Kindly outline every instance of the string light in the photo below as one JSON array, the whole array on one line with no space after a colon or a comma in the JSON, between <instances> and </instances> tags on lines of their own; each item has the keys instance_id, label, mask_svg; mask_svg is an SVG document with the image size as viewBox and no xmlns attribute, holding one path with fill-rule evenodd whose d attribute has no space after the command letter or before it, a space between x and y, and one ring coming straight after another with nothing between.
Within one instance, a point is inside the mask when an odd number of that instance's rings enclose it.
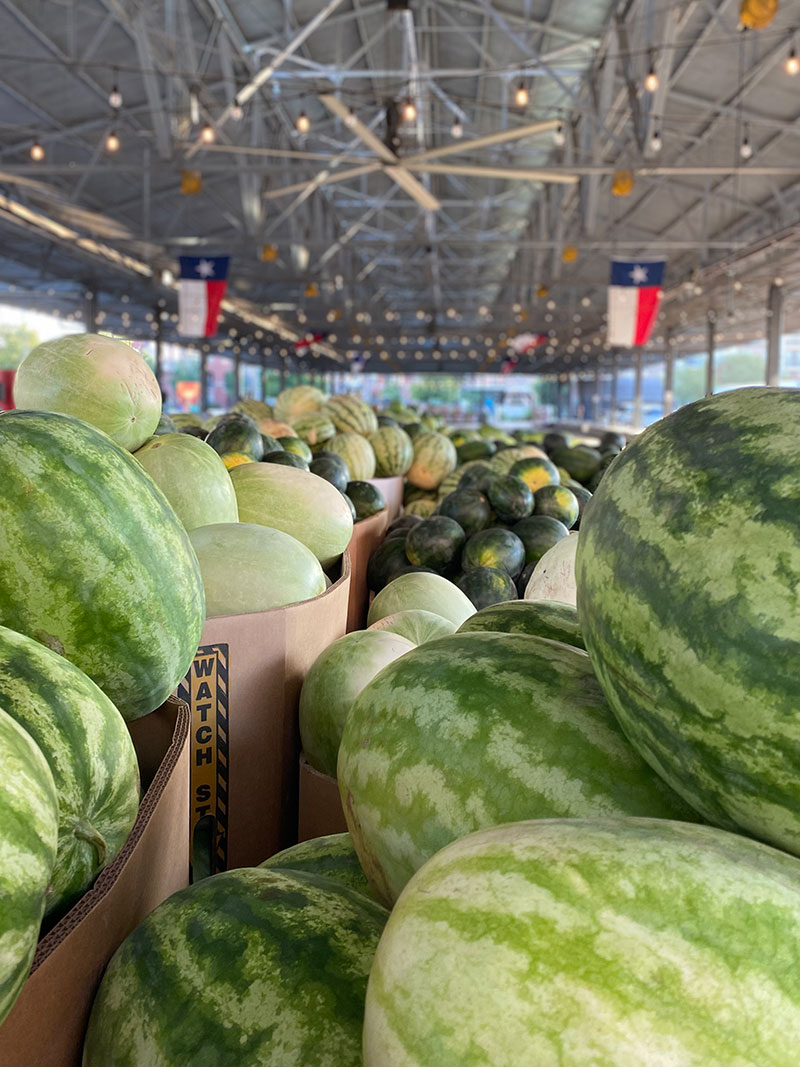
<instances>
[{"instance_id":1,"label":"string light","mask_svg":"<svg viewBox=\"0 0 800 1067\"><path fill-rule=\"evenodd\" d=\"M460 139L463 135L463 127L461 123L458 119L455 119L451 127L451 136L455 139Z\"/></svg>"},{"instance_id":2,"label":"string light","mask_svg":"<svg viewBox=\"0 0 800 1067\"><path fill-rule=\"evenodd\" d=\"M655 93L659 86L659 79L654 64L651 58L648 74L645 79L644 86L646 90L651 93Z\"/></svg>"},{"instance_id":3,"label":"string light","mask_svg":"<svg viewBox=\"0 0 800 1067\"><path fill-rule=\"evenodd\" d=\"M345 125L350 128L354 127L357 121L357 117L353 108L351 106L345 119Z\"/></svg>"},{"instance_id":4,"label":"string light","mask_svg":"<svg viewBox=\"0 0 800 1067\"><path fill-rule=\"evenodd\" d=\"M310 120L305 112L301 111L296 121L296 128L299 133L304 134L308 133L311 125Z\"/></svg>"},{"instance_id":5,"label":"string light","mask_svg":"<svg viewBox=\"0 0 800 1067\"><path fill-rule=\"evenodd\" d=\"M553 133L553 142L558 147L563 147L566 141L566 137L563 123L559 122Z\"/></svg>"},{"instance_id":6,"label":"string light","mask_svg":"<svg viewBox=\"0 0 800 1067\"><path fill-rule=\"evenodd\" d=\"M192 89L190 92L189 96L190 118L193 125L198 125L200 116L199 99L196 90Z\"/></svg>"},{"instance_id":7,"label":"string light","mask_svg":"<svg viewBox=\"0 0 800 1067\"><path fill-rule=\"evenodd\" d=\"M203 143L210 144L214 142L216 134L214 128L211 124L207 123L201 129L200 137Z\"/></svg>"},{"instance_id":8,"label":"string light","mask_svg":"<svg viewBox=\"0 0 800 1067\"><path fill-rule=\"evenodd\" d=\"M235 121L239 121L243 118L244 112L242 105L238 102L238 98L234 98L234 100L230 107L230 117Z\"/></svg>"},{"instance_id":9,"label":"string light","mask_svg":"<svg viewBox=\"0 0 800 1067\"><path fill-rule=\"evenodd\" d=\"M800 59L795 48L793 46L785 62L784 66L786 73L792 76L796 76L800 71Z\"/></svg>"},{"instance_id":10,"label":"string light","mask_svg":"<svg viewBox=\"0 0 800 1067\"><path fill-rule=\"evenodd\" d=\"M753 148L750 142L748 129L745 128L744 136L740 146L740 155L742 159L747 160L751 158L753 154Z\"/></svg>"},{"instance_id":11,"label":"string light","mask_svg":"<svg viewBox=\"0 0 800 1067\"><path fill-rule=\"evenodd\" d=\"M524 108L529 102L529 91L523 82L520 82L515 93L515 103L517 107Z\"/></svg>"},{"instance_id":12,"label":"string light","mask_svg":"<svg viewBox=\"0 0 800 1067\"><path fill-rule=\"evenodd\" d=\"M45 150L41 144L36 140L32 145L30 149L30 156L33 161L40 162L44 160L46 155Z\"/></svg>"},{"instance_id":13,"label":"string light","mask_svg":"<svg viewBox=\"0 0 800 1067\"><path fill-rule=\"evenodd\" d=\"M409 98L407 98L404 103L402 109L402 116L404 121L410 123L415 121L417 117L417 108L413 101Z\"/></svg>"},{"instance_id":14,"label":"string light","mask_svg":"<svg viewBox=\"0 0 800 1067\"><path fill-rule=\"evenodd\" d=\"M115 130L112 129L107 135L105 143L105 147L107 151L113 153L118 151L121 143L120 139Z\"/></svg>"},{"instance_id":15,"label":"string light","mask_svg":"<svg viewBox=\"0 0 800 1067\"><path fill-rule=\"evenodd\" d=\"M657 153L661 151L662 147L662 140L660 132L658 129L654 129L650 139L650 148L652 152Z\"/></svg>"},{"instance_id":16,"label":"string light","mask_svg":"<svg viewBox=\"0 0 800 1067\"><path fill-rule=\"evenodd\" d=\"M108 98L109 106L114 110L118 110L122 107L123 97L116 84L112 88Z\"/></svg>"}]
</instances>

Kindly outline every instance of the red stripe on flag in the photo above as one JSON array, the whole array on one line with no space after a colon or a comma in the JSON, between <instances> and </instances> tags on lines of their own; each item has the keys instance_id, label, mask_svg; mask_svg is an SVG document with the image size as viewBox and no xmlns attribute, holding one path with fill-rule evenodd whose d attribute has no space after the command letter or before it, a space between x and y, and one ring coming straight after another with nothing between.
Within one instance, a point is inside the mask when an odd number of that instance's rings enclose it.
<instances>
[{"instance_id":1,"label":"red stripe on flag","mask_svg":"<svg viewBox=\"0 0 800 1067\"><path fill-rule=\"evenodd\" d=\"M217 330L217 323L221 302L225 294L227 282L224 280L210 280L206 282L207 290L207 305L204 337L212 337L216 336Z\"/></svg>"},{"instance_id":2,"label":"red stripe on flag","mask_svg":"<svg viewBox=\"0 0 800 1067\"><path fill-rule=\"evenodd\" d=\"M638 310L633 345L644 345L648 341L658 314L661 297L661 287L639 287L638 292Z\"/></svg>"}]
</instances>

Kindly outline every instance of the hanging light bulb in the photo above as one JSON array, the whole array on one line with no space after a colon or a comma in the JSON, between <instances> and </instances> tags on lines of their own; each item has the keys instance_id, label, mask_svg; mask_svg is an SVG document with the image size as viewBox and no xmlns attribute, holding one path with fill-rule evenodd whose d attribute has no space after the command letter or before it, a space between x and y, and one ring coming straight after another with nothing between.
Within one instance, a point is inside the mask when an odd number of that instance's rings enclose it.
<instances>
[{"instance_id":1,"label":"hanging light bulb","mask_svg":"<svg viewBox=\"0 0 800 1067\"><path fill-rule=\"evenodd\" d=\"M417 109L413 101L409 98L407 98L404 103L402 109L402 116L404 121L410 123L415 121L417 117Z\"/></svg>"},{"instance_id":2,"label":"hanging light bulb","mask_svg":"<svg viewBox=\"0 0 800 1067\"><path fill-rule=\"evenodd\" d=\"M200 137L203 143L210 144L214 142L216 134L214 128L210 123L206 123L201 130Z\"/></svg>"},{"instance_id":3,"label":"hanging light bulb","mask_svg":"<svg viewBox=\"0 0 800 1067\"><path fill-rule=\"evenodd\" d=\"M357 117L353 108L351 106L345 119L345 125L350 128L354 127L357 121Z\"/></svg>"},{"instance_id":4,"label":"hanging light bulb","mask_svg":"<svg viewBox=\"0 0 800 1067\"><path fill-rule=\"evenodd\" d=\"M46 155L45 150L41 144L36 140L32 145L30 149L30 156L33 161L40 162L44 160Z\"/></svg>"},{"instance_id":5,"label":"hanging light bulb","mask_svg":"<svg viewBox=\"0 0 800 1067\"><path fill-rule=\"evenodd\" d=\"M456 118L453 122L451 129L451 136L455 139L460 139L463 135L463 127L460 121Z\"/></svg>"},{"instance_id":6,"label":"hanging light bulb","mask_svg":"<svg viewBox=\"0 0 800 1067\"><path fill-rule=\"evenodd\" d=\"M304 134L308 133L311 125L310 120L305 112L301 111L296 121L296 128L299 133Z\"/></svg>"},{"instance_id":7,"label":"hanging light bulb","mask_svg":"<svg viewBox=\"0 0 800 1067\"><path fill-rule=\"evenodd\" d=\"M563 123L559 121L559 122L553 133L553 142L558 147L563 147L566 141L566 137Z\"/></svg>"},{"instance_id":8,"label":"hanging light bulb","mask_svg":"<svg viewBox=\"0 0 800 1067\"><path fill-rule=\"evenodd\" d=\"M753 148L750 142L748 129L746 127L740 147L740 155L743 160L747 160L751 158L753 154Z\"/></svg>"},{"instance_id":9,"label":"hanging light bulb","mask_svg":"<svg viewBox=\"0 0 800 1067\"><path fill-rule=\"evenodd\" d=\"M659 153L662 148L662 140L660 132L657 128L654 129L650 139L650 148L652 152Z\"/></svg>"},{"instance_id":10,"label":"hanging light bulb","mask_svg":"<svg viewBox=\"0 0 800 1067\"><path fill-rule=\"evenodd\" d=\"M790 51L789 55L786 60L784 66L786 73L792 76L796 76L800 71L800 59L794 46Z\"/></svg>"},{"instance_id":11,"label":"hanging light bulb","mask_svg":"<svg viewBox=\"0 0 800 1067\"><path fill-rule=\"evenodd\" d=\"M237 97L235 97L230 107L230 117L235 121L239 121L243 118L244 110Z\"/></svg>"},{"instance_id":12,"label":"hanging light bulb","mask_svg":"<svg viewBox=\"0 0 800 1067\"><path fill-rule=\"evenodd\" d=\"M109 106L114 110L118 110L121 108L123 101L123 97L116 84L112 88L108 98Z\"/></svg>"},{"instance_id":13,"label":"hanging light bulb","mask_svg":"<svg viewBox=\"0 0 800 1067\"><path fill-rule=\"evenodd\" d=\"M193 125L198 125L200 118L200 111L198 94L193 88L189 95L190 120Z\"/></svg>"},{"instance_id":14,"label":"hanging light bulb","mask_svg":"<svg viewBox=\"0 0 800 1067\"><path fill-rule=\"evenodd\" d=\"M515 93L515 103L517 107L524 108L529 102L529 91L523 82L520 82Z\"/></svg>"},{"instance_id":15,"label":"hanging light bulb","mask_svg":"<svg viewBox=\"0 0 800 1067\"><path fill-rule=\"evenodd\" d=\"M645 79L644 86L646 90L651 93L655 93L659 85L659 79L654 64L651 58L648 74Z\"/></svg>"},{"instance_id":16,"label":"hanging light bulb","mask_svg":"<svg viewBox=\"0 0 800 1067\"><path fill-rule=\"evenodd\" d=\"M105 143L105 147L107 151L113 153L118 151L121 143L120 139L115 130L112 129L107 135Z\"/></svg>"}]
</instances>

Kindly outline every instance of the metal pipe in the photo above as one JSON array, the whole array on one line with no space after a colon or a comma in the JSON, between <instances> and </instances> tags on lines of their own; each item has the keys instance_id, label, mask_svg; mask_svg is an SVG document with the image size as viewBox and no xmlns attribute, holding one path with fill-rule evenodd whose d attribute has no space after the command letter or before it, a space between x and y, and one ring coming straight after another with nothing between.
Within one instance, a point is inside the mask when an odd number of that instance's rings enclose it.
<instances>
[{"instance_id":1,"label":"metal pipe","mask_svg":"<svg viewBox=\"0 0 800 1067\"><path fill-rule=\"evenodd\" d=\"M767 386L778 386L780 375L780 354L784 315L784 287L773 282L769 289L767 313L767 349L766 382Z\"/></svg>"},{"instance_id":2,"label":"metal pipe","mask_svg":"<svg viewBox=\"0 0 800 1067\"><path fill-rule=\"evenodd\" d=\"M708 396L712 395L714 390L714 360L716 315L713 310L709 310L707 317L707 355L706 372L705 395Z\"/></svg>"},{"instance_id":3,"label":"metal pipe","mask_svg":"<svg viewBox=\"0 0 800 1067\"><path fill-rule=\"evenodd\" d=\"M635 367L634 393L633 410L633 428L636 433L642 428L642 390L643 368L643 351L642 346L637 346L636 350Z\"/></svg>"},{"instance_id":4,"label":"metal pipe","mask_svg":"<svg viewBox=\"0 0 800 1067\"><path fill-rule=\"evenodd\" d=\"M665 353L665 366L664 389L663 401L664 413L666 415L672 412L674 408L674 346L669 343L669 337Z\"/></svg>"}]
</instances>

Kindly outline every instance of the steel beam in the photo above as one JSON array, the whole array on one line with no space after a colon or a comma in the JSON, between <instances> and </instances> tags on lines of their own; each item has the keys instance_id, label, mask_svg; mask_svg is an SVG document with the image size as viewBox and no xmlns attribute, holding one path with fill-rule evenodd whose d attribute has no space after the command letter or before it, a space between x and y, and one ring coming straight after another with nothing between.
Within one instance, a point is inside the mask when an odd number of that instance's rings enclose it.
<instances>
[{"instance_id":1,"label":"steel beam","mask_svg":"<svg viewBox=\"0 0 800 1067\"><path fill-rule=\"evenodd\" d=\"M705 395L708 396L712 395L714 391L714 365L716 330L716 316L714 312L710 310L707 315L706 330L707 354L705 385Z\"/></svg>"},{"instance_id":2,"label":"steel beam","mask_svg":"<svg viewBox=\"0 0 800 1067\"><path fill-rule=\"evenodd\" d=\"M780 370L781 340L783 332L784 312L784 287L773 282L770 287L768 299L766 333L767 333L767 351L766 382L768 386L779 386Z\"/></svg>"},{"instance_id":3,"label":"steel beam","mask_svg":"<svg viewBox=\"0 0 800 1067\"><path fill-rule=\"evenodd\" d=\"M642 404L643 364L643 350L642 346L637 346L635 353L635 370L634 387L633 410L633 426L634 432L638 432L642 427L642 419L643 415Z\"/></svg>"}]
</instances>

